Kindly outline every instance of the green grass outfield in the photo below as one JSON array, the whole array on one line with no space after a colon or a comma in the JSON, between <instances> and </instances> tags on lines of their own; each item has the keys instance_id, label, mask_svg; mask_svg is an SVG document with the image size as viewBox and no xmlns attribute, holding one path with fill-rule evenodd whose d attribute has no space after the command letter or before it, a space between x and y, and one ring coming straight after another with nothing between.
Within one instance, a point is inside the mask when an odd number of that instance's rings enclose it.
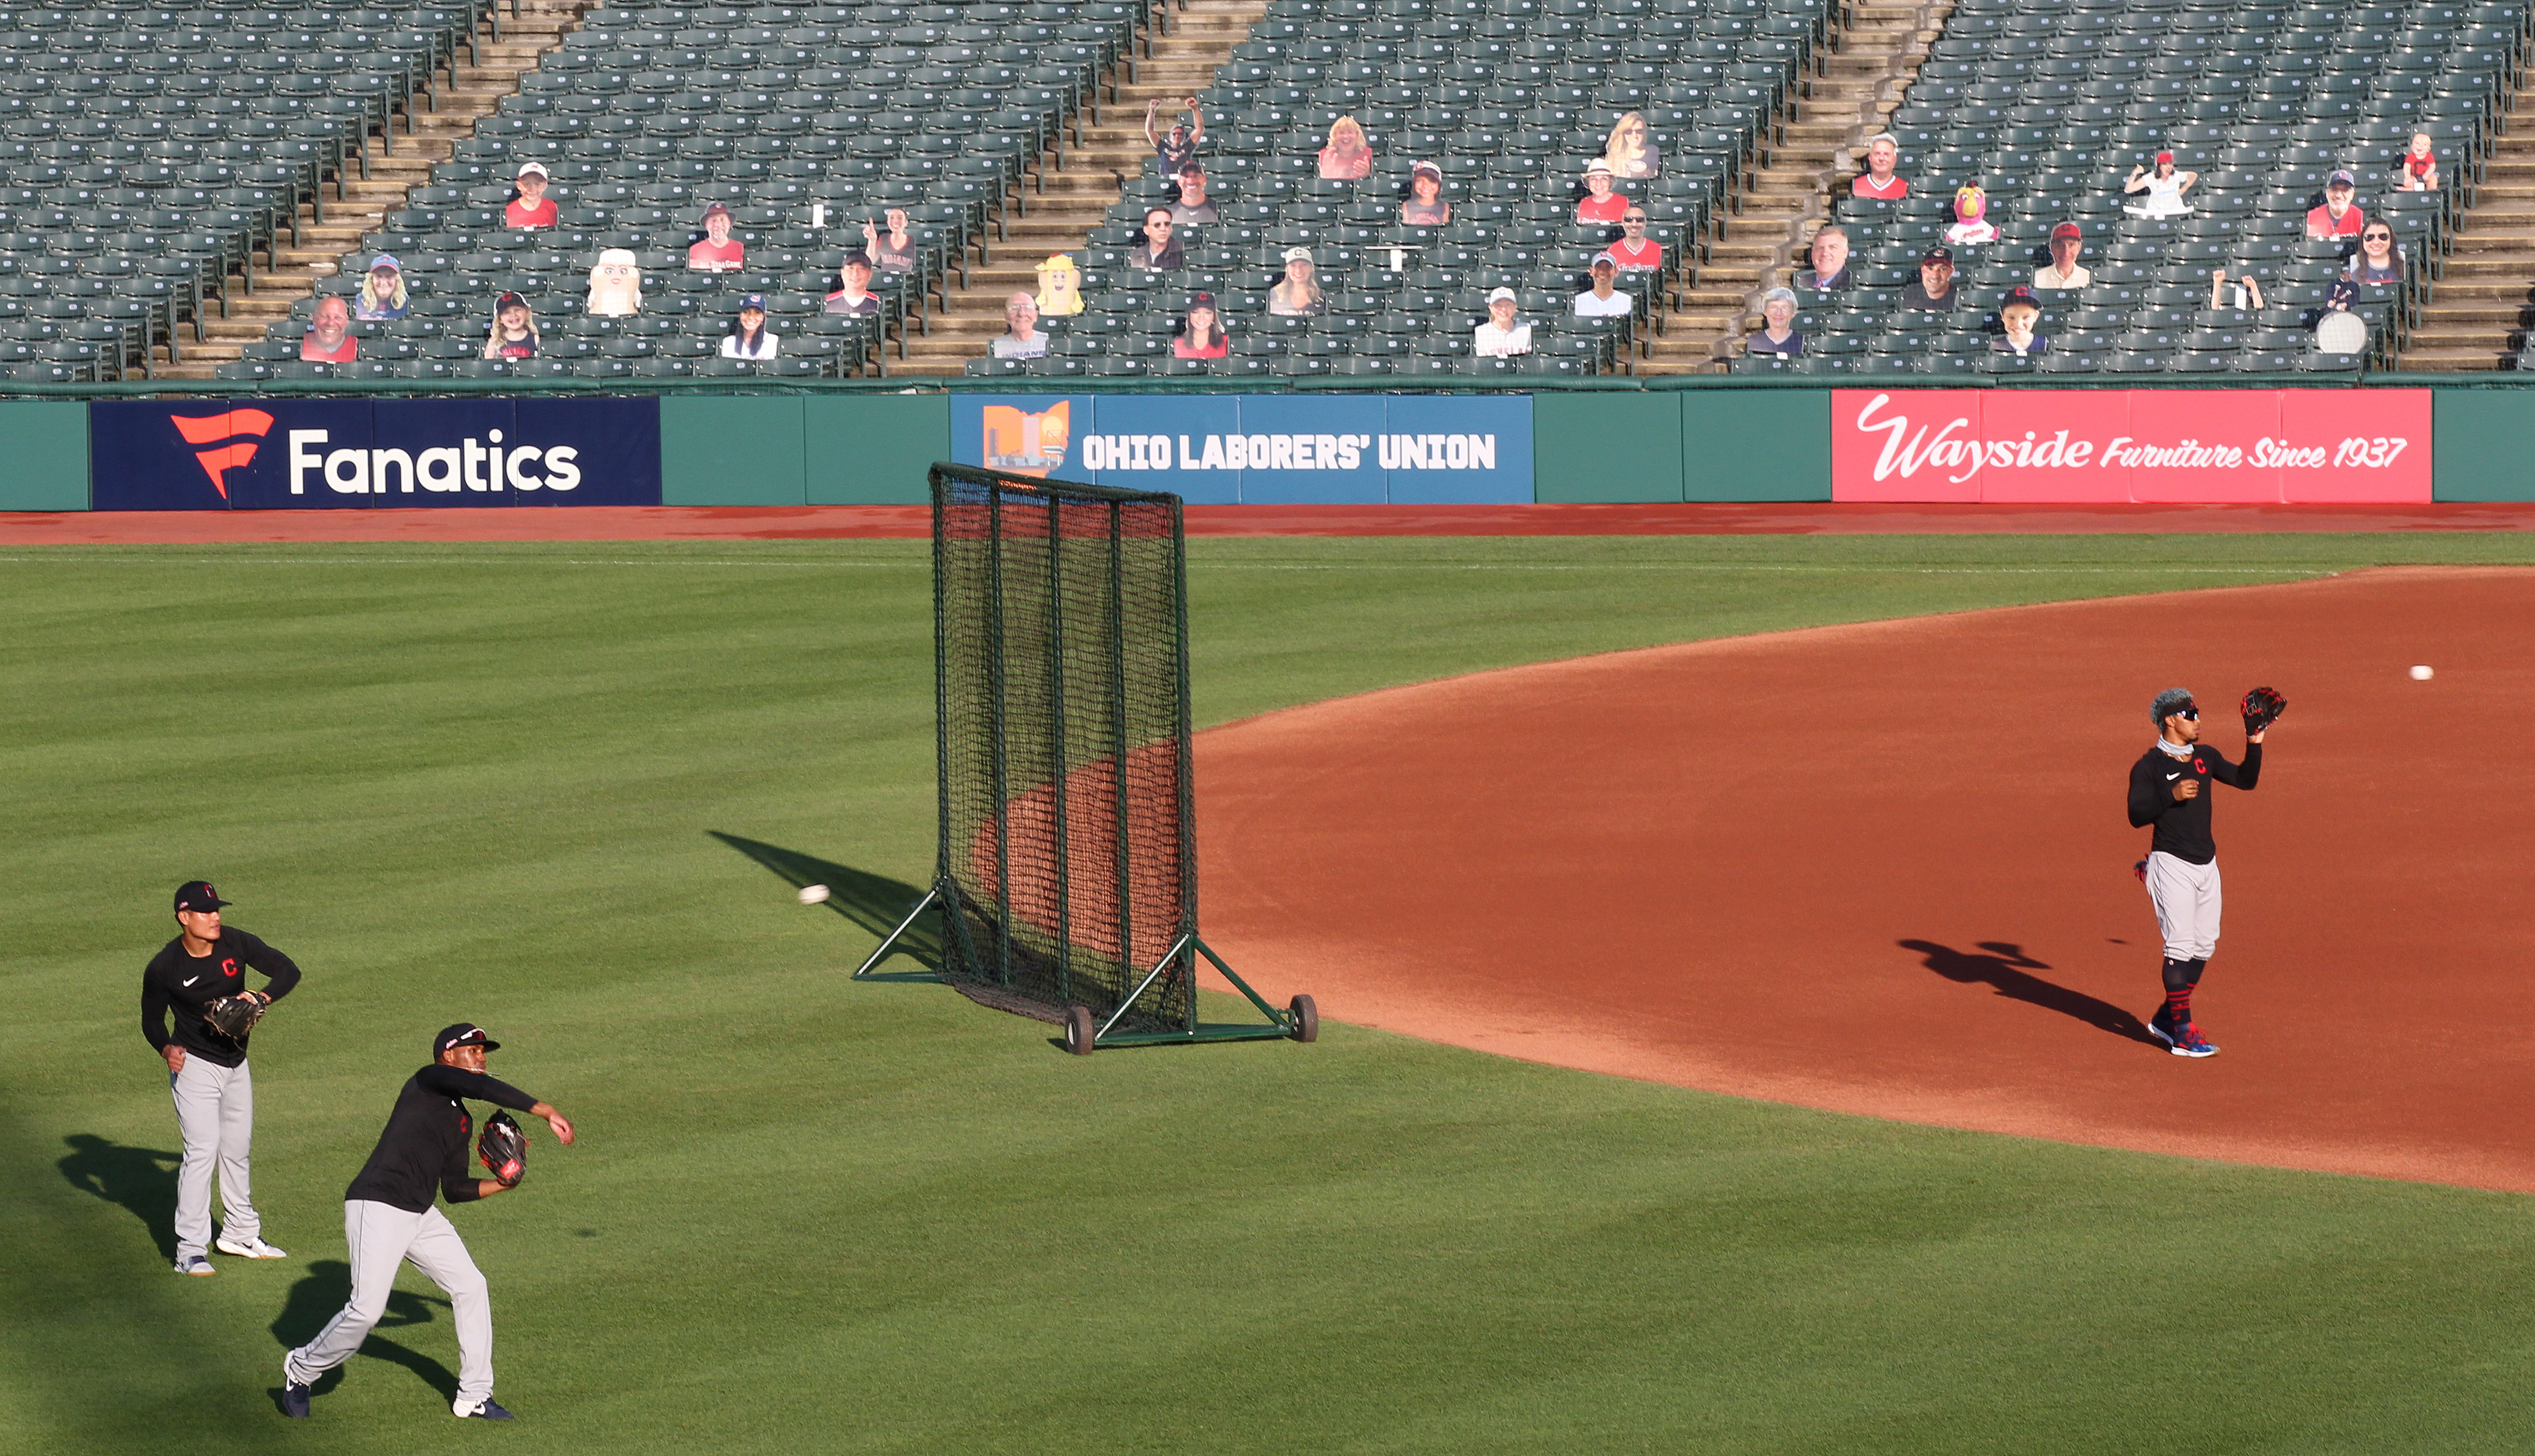
<instances>
[{"instance_id":1,"label":"green grass outfield","mask_svg":"<svg viewBox=\"0 0 2535 1456\"><path fill-rule=\"evenodd\" d=\"M1330 1024L1321 1040L1063 1057L1043 1027L918 982L848 983L871 938L711 836L719 830L910 882L929 874L932 838L929 586L921 543L0 549L0 1452L2390 1452L2528 1449L2535 1200L2240 1167L1885 1123L1561 1071ZM1200 541L1192 547L1199 715L1205 722L1448 673L1707 636L2062 598L2289 578L2367 563L2535 561L2535 536L2391 535ZM340 1194L436 1027L479 1018L508 1044L493 1066L581 1122L573 1150L535 1131L527 1185L455 1217L493 1285L507 1428L446 1415L456 1346L447 1308L419 1276L307 1424L277 1416L278 1362L342 1296ZM166 1268L174 1118L136 1020L138 968L170 934L169 889L200 873L309 974L256 1038L258 1202L290 1260L186 1281ZM2047 730L2030 703L1998 702L1998 735Z\"/></svg>"}]
</instances>

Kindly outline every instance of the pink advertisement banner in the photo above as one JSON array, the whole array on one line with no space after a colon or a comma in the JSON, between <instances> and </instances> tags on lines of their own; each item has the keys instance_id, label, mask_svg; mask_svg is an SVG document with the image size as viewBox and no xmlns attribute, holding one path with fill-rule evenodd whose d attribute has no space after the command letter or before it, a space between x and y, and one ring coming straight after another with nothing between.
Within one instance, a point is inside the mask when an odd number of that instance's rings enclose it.
<instances>
[{"instance_id":1,"label":"pink advertisement banner","mask_svg":"<svg viewBox=\"0 0 2535 1456\"><path fill-rule=\"evenodd\" d=\"M2246 504L2250 503L2416 504L2431 501L2431 390L2018 391L1833 391L1832 499L1841 502Z\"/></svg>"}]
</instances>

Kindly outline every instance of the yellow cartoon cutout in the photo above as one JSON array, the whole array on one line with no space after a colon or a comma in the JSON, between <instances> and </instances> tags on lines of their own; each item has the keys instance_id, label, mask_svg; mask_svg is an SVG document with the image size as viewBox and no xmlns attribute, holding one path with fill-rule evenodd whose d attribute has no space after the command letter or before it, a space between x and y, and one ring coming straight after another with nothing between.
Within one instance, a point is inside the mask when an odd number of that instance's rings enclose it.
<instances>
[{"instance_id":1,"label":"yellow cartoon cutout","mask_svg":"<svg viewBox=\"0 0 2535 1456\"><path fill-rule=\"evenodd\" d=\"M1085 307L1081 291L1082 273L1069 254L1054 254L1035 268L1041 287L1034 301L1041 316L1069 317L1082 314Z\"/></svg>"}]
</instances>

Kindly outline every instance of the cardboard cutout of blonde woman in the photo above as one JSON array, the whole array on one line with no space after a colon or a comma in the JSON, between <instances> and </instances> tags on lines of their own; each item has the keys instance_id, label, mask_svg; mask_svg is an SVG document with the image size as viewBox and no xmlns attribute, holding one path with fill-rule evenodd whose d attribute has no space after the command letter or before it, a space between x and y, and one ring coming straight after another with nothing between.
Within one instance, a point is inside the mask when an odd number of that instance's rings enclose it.
<instances>
[{"instance_id":1,"label":"cardboard cutout of blonde woman","mask_svg":"<svg viewBox=\"0 0 2535 1456\"><path fill-rule=\"evenodd\" d=\"M631 249L605 249L589 272L587 313L598 317L628 317L641 312L641 272L637 256Z\"/></svg>"},{"instance_id":2,"label":"cardboard cutout of blonde woman","mask_svg":"<svg viewBox=\"0 0 2535 1456\"><path fill-rule=\"evenodd\" d=\"M1082 314L1085 305L1081 292L1082 275L1071 255L1057 254L1049 257L1034 269L1041 283L1035 302L1037 313L1044 317L1069 317Z\"/></svg>"},{"instance_id":3,"label":"cardboard cutout of blonde woman","mask_svg":"<svg viewBox=\"0 0 2535 1456\"><path fill-rule=\"evenodd\" d=\"M1609 134L1604 158L1615 178L1624 179L1644 179L1656 176L1659 168L1659 150L1648 142L1646 120L1641 112L1631 110L1622 115Z\"/></svg>"}]
</instances>

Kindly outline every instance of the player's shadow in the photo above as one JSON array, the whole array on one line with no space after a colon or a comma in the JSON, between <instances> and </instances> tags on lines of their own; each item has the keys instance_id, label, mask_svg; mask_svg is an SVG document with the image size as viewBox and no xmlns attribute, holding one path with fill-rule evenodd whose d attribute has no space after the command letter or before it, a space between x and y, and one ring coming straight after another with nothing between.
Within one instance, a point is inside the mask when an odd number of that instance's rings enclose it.
<instances>
[{"instance_id":1,"label":"player's shadow","mask_svg":"<svg viewBox=\"0 0 2535 1456\"><path fill-rule=\"evenodd\" d=\"M718 831L709 831L715 839L751 858L796 888L825 883L832 891L824 908L840 915L876 939L890 934L924 895L921 887L788 849ZM942 964L939 918L929 910L897 940L892 955L907 955L926 968L924 972L875 972L868 980L934 980Z\"/></svg>"},{"instance_id":2,"label":"player's shadow","mask_svg":"<svg viewBox=\"0 0 2535 1456\"><path fill-rule=\"evenodd\" d=\"M350 1268L342 1260L318 1260L293 1286L270 1329L285 1351L306 1344L343 1307L350 1298ZM444 1400L455 1400L459 1378L441 1362L380 1335L381 1330L435 1322L435 1308L448 1308L447 1299L394 1289L382 1316L361 1347L360 1355L403 1365L439 1392ZM341 1382L343 1366L319 1377L311 1392L323 1396ZM278 1409L282 1391L278 1384L269 1391Z\"/></svg>"},{"instance_id":3,"label":"player's shadow","mask_svg":"<svg viewBox=\"0 0 2535 1456\"><path fill-rule=\"evenodd\" d=\"M177 1172L182 1153L123 1145L96 1134L77 1133L64 1137L71 1151L56 1163L61 1173L73 1186L123 1207L144 1223L164 1258L172 1261L177 1247L173 1224L177 1195Z\"/></svg>"},{"instance_id":4,"label":"player's shadow","mask_svg":"<svg viewBox=\"0 0 2535 1456\"><path fill-rule=\"evenodd\" d=\"M2140 1019L2127 1009L2031 974L2033 970L2053 968L2048 963L2027 955L2018 942L1978 941L1976 954L1924 940L1906 939L1895 942L1902 948L1922 955L1925 967L1957 984L1990 984L1997 994L2078 1019L2106 1032L2147 1045L2157 1045Z\"/></svg>"}]
</instances>

